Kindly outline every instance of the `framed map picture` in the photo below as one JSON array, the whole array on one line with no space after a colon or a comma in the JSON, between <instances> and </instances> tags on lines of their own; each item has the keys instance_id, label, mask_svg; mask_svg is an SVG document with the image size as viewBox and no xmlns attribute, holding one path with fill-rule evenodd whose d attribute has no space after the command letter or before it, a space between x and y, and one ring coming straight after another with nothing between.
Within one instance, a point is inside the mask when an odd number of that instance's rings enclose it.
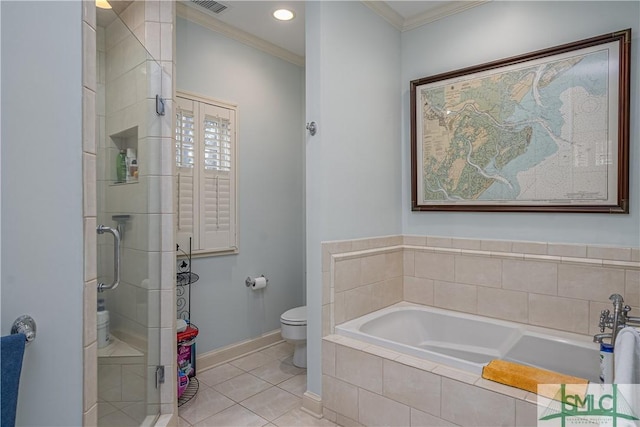
<instances>
[{"instance_id":1,"label":"framed map picture","mask_svg":"<svg viewBox=\"0 0 640 427\"><path fill-rule=\"evenodd\" d=\"M410 91L411 105L412 211L519 211L628 213L629 103L630 53L631 33L630 29L472 67L411 81Z\"/></svg>"}]
</instances>

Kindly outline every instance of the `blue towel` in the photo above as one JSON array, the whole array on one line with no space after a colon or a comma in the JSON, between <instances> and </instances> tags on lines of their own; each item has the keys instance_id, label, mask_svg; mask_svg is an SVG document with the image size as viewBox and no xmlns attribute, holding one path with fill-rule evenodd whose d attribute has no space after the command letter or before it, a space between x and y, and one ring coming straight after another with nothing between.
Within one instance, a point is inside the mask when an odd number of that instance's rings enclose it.
<instances>
[{"instance_id":1,"label":"blue towel","mask_svg":"<svg viewBox=\"0 0 640 427\"><path fill-rule=\"evenodd\" d=\"M26 340L25 334L14 334L0 338L1 358L1 368L0 373L1 391L0 395L1 403L1 412L0 425L3 427L14 427L15 423L19 384L20 376Z\"/></svg>"}]
</instances>

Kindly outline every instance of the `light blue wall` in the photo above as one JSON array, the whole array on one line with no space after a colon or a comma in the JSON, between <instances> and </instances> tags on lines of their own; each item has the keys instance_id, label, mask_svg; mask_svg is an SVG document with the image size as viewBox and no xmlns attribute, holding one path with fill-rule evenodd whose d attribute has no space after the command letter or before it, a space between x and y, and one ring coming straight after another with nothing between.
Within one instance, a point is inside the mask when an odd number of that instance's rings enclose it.
<instances>
[{"instance_id":1,"label":"light blue wall","mask_svg":"<svg viewBox=\"0 0 640 427\"><path fill-rule=\"evenodd\" d=\"M287 309L304 304L304 251L304 68L295 65L230 39L184 19L177 18L177 41L176 88L238 105L238 172L240 254L194 259L193 269L200 277L200 281L193 285L192 321L201 327L197 350L200 354L233 343L252 338L280 327L279 317ZM245 277L263 274L269 279L269 286L263 291L253 292L245 286Z\"/></svg>"},{"instance_id":2,"label":"light blue wall","mask_svg":"<svg viewBox=\"0 0 640 427\"><path fill-rule=\"evenodd\" d=\"M400 33L360 2L310 2L306 4L307 30L306 49L307 71L307 122L317 121L319 129L315 137L307 136L307 239L308 359L308 390L319 394L321 387L321 264L320 245L322 241L396 234L401 232L400 187L400 114L398 106L400 89Z\"/></svg>"},{"instance_id":3,"label":"light blue wall","mask_svg":"<svg viewBox=\"0 0 640 427\"><path fill-rule=\"evenodd\" d=\"M640 246L640 174L638 169L640 150L638 111L640 96L638 81L638 58L640 54L640 2L628 2L514 2L494 1L402 34L402 185L403 233L410 234L501 239ZM412 212L410 206L410 147L409 82L416 79L612 32L632 27L632 44L630 156L630 215L582 214L468 213Z\"/></svg>"},{"instance_id":4,"label":"light blue wall","mask_svg":"<svg viewBox=\"0 0 640 427\"><path fill-rule=\"evenodd\" d=\"M1 334L8 334L14 319L23 314L30 314L37 323L37 339L25 350L18 403L17 425L60 426L82 425L83 408L83 284L82 125L82 8L80 2L15 2L1 1L1 96L2 252L2 312Z\"/></svg>"}]
</instances>

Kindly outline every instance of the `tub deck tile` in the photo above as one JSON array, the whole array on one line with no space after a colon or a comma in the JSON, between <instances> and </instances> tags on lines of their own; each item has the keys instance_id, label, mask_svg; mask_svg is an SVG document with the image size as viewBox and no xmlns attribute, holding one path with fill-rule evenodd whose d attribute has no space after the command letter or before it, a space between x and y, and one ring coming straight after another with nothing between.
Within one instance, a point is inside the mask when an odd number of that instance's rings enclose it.
<instances>
[{"instance_id":1,"label":"tub deck tile","mask_svg":"<svg viewBox=\"0 0 640 427\"><path fill-rule=\"evenodd\" d=\"M525 401L530 403L537 404L538 402L538 396L536 393L528 392L524 399Z\"/></svg>"},{"instance_id":2,"label":"tub deck tile","mask_svg":"<svg viewBox=\"0 0 640 427\"><path fill-rule=\"evenodd\" d=\"M394 360L399 363L418 368L427 371L431 371L435 369L438 365L435 363L422 359L416 358L411 356L403 355L399 355L401 356Z\"/></svg>"},{"instance_id":3,"label":"tub deck tile","mask_svg":"<svg viewBox=\"0 0 640 427\"><path fill-rule=\"evenodd\" d=\"M374 345L370 345L363 349L364 352L374 355L379 356L383 358L391 360L395 360L401 356L402 354L385 348Z\"/></svg>"},{"instance_id":4,"label":"tub deck tile","mask_svg":"<svg viewBox=\"0 0 640 427\"><path fill-rule=\"evenodd\" d=\"M338 335L334 334L330 334L332 335L327 335L323 337L323 341L324 340L334 343L338 343L342 337Z\"/></svg>"},{"instance_id":5,"label":"tub deck tile","mask_svg":"<svg viewBox=\"0 0 640 427\"><path fill-rule=\"evenodd\" d=\"M483 378L480 378L473 384L484 389L490 390L511 397L518 399L524 400L528 393L528 391L509 386L492 381L487 380Z\"/></svg>"},{"instance_id":6,"label":"tub deck tile","mask_svg":"<svg viewBox=\"0 0 640 427\"><path fill-rule=\"evenodd\" d=\"M337 336L337 340L333 341L340 345L354 349L358 350L362 350L370 345L370 344L359 340L344 336Z\"/></svg>"},{"instance_id":7,"label":"tub deck tile","mask_svg":"<svg viewBox=\"0 0 640 427\"><path fill-rule=\"evenodd\" d=\"M475 374L453 368L443 365L438 365L432 372L441 376L460 381L469 384L473 384L480 379L480 376Z\"/></svg>"},{"instance_id":8,"label":"tub deck tile","mask_svg":"<svg viewBox=\"0 0 640 427\"><path fill-rule=\"evenodd\" d=\"M499 252L495 251L490 251L490 257L495 258L515 259L522 260L524 259L524 254L518 253Z\"/></svg>"}]
</instances>

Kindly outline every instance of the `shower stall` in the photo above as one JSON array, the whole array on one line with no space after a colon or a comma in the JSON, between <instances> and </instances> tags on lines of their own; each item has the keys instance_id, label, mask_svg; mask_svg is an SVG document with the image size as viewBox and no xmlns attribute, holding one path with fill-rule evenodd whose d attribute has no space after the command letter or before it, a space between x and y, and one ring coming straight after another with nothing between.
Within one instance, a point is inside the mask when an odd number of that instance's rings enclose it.
<instances>
[{"instance_id":1,"label":"shower stall","mask_svg":"<svg viewBox=\"0 0 640 427\"><path fill-rule=\"evenodd\" d=\"M160 310L175 298L168 277L175 276L175 248L173 240L171 141L172 118L170 110L171 78L164 68L171 67L171 62L164 63L150 52L160 55L161 23L150 22L144 2L112 2L113 9L96 9L96 75L97 79L96 118L97 153L96 168L97 224L116 230L113 237L103 232L97 237L98 284L106 284L103 290L98 290L99 309L98 333L98 426L153 425L159 413L171 413L160 406L171 405L175 380L167 360L166 350L161 361L161 346L172 347L173 318Z\"/></svg>"}]
</instances>

